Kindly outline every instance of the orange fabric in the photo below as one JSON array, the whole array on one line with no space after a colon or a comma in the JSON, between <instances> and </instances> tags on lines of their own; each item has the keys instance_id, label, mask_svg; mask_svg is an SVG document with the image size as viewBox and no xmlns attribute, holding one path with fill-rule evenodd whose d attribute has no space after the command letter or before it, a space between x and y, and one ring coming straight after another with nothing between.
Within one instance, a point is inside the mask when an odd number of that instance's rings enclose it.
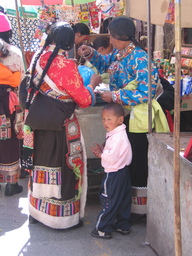
<instances>
[{"instance_id":1,"label":"orange fabric","mask_svg":"<svg viewBox=\"0 0 192 256\"><path fill-rule=\"evenodd\" d=\"M6 67L6 66L1 63L0 64L0 84L10 85L10 86L14 87L18 87L20 83L21 76L21 72L19 71L13 72L9 70L10 69Z\"/></svg>"}]
</instances>

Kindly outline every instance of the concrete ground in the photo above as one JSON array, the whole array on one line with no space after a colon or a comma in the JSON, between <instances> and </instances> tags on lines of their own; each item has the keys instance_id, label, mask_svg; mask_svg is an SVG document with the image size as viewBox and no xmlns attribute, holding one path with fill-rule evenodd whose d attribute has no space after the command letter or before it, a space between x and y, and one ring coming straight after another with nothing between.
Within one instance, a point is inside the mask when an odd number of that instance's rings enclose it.
<instances>
[{"instance_id":1,"label":"concrete ground","mask_svg":"<svg viewBox=\"0 0 192 256\"><path fill-rule=\"evenodd\" d=\"M55 230L47 227L40 223L34 224L29 224L28 219L27 181L29 179L26 178L19 181L19 184L23 186L23 192L8 198L4 196L4 185L1 186L0 195L0 255L3 256L157 256L153 249L145 242L146 230L146 222L144 221L132 226L130 235L126 236L116 233L113 234L113 238L109 240L95 238L90 235L90 232L94 227L97 215L100 210L100 204L96 195L88 195L83 227L77 229L67 230Z\"/></svg>"}]
</instances>

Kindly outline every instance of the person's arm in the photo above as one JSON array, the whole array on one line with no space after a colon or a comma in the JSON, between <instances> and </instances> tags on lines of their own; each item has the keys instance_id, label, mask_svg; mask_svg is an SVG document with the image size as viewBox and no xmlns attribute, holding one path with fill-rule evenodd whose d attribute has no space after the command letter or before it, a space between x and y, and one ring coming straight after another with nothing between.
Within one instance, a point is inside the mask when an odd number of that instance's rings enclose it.
<instances>
[{"instance_id":1,"label":"person's arm","mask_svg":"<svg viewBox=\"0 0 192 256\"><path fill-rule=\"evenodd\" d=\"M127 145L123 139L124 137L121 136L121 134L119 135L113 135L110 141L110 146L109 143L108 145L109 141L106 141L106 144L103 150L101 155L101 159L102 159L107 163L111 165L115 165L119 160L122 154L123 155L127 148Z\"/></svg>"},{"instance_id":2,"label":"person's arm","mask_svg":"<svg viewBox=\"0 0 192 256\"><path fill-rule=\"evenodd\" d=\"M128 90L130 89L126 87L126 85L122 88L116 91L112 91L112 101L120 103L124 105L134 106L135 105L148 102L148 88L149 90L148 83L148 61L147 56L146 54L138 55L135 54L133 59L128 64L127 62L127 67L128 73L132 73L134 79L137 84L137 88L134 90ZM158 70L153 62L152 61L151 68L151 77L152 99L153 97L154 99L159 77L158 76Z\"/></svg>"},{"instance_id":3,"label":"person's arm","mask_svg":"<svg viewBox=\"0 0 192 256\"><path fill-rule=\"evenodd\" d=\"M99 54L97 51L90 47L85 45L83 45L78 49L78 53L79 55L84 57L87 60L95 67L96 67L98 71L100 74L105 73L108 69L112 62L116 60L116 55L118 51L114 49L112 52L112 53L105 55Z\"/></svg>"},{"instance_id":4,"label":"person's arm","mask_svg":"<svg viewBox=\"0 0 192 256\"><path fill-rule=\"evenodd\" d=\"M101 80L100 76L99 76L95 74L91 77L90 85L87 87L84 86L83 80L78 70L77 64L73 61L69 60L61 67L60 72L62 74L62 78L61 79L57 79L56 75L53 79L58 88L62 91L66 91L67 94L71 96L76 104L82 108L85 108L91 106L95 101L94 89Z\"/></svg>"},{"instance_id":5,"label":"person's arm","mask_svg":"<svg viewBox=\"0 0 192 256\"><path fill-rule=\"evenodd\" d=\"M92 65L97 68L98 72L101 74L105 73L108 69L112 62L115 61L117 50L115 50L111 53L106 55L99 54L97 51L93 50L93 53L90 59L89 60Z\"/></svg>"}]
</instances>

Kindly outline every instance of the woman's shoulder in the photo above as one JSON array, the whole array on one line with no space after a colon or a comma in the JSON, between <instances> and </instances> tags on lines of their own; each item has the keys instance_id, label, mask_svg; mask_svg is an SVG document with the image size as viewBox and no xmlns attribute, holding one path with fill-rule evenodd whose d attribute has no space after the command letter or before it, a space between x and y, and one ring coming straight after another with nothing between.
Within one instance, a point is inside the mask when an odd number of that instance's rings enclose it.
<instances>
[{"instance_id":1,"label":"woman's shoulder","mask_svg":"<svg viewBox=\"0 0 192 256\"><path fill-rule=\"evenodd\" d=\"M145 50L138 46L137 45L133 51L133 53L139 56L147 56L148 54Z\"/></svg>"},{"instance_id":2,"label":"woman's shoulder","mask_svg":"<svg viewBox=\"0 0 192 256\"><path fill-rule=\"evenodd\" d=\"M20 49L16 46L9 44L6 43L6 46L9 51L10 55L16 55L20 57L22 57L22 54Z\"/></svg>"}]
</instances>

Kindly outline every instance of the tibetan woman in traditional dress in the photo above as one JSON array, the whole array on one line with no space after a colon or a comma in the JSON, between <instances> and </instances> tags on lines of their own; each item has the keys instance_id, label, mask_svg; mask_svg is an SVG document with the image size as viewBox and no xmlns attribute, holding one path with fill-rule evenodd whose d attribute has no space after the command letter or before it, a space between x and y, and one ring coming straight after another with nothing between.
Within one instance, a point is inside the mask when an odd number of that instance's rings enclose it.
<instances>
[{"instance_id":1,"label":"tibetan woman in traditional dress","mask_svg":"<svg viewBox=\"0 0 192 256\"><path fill-rule=\"evenodd\" d=\"M22 186L18 184L20 173L20 143L19 139L21 138L23 121L23 113L19 106L19 100L17 94L19 84L20 86L21 79L24 73L24 67L22 59L21 51L16 47L10 44L10 40L12 36L12 31L11 24L7 16L0 12L0 183L5 183L5 196L12 196L15 194L21 193L23 190Z\"/></svg>"},{"instance_id":2,"label":"tibetan woman in traditional dress","mask_svg":"<svg viewBox=\"0 0 192 256\"><path fill-rule=\"evenodd\" d=\"M52 228L59 229L65 229L80 226L84 211L86 199L87 183L86 178L86 157L82 135L78 121L74 113L76 107L86 108L95 104L95 96L93 90L101 80L100 76L94 74L91 78L89 86L85 87L76 62L68 58L68 51L74 46L74 32L69 23L63 22L57 22L50 28L50 32L42 49L34 55L31 65L29 82L27 84L28 91L27 92L26 102L23 101L23 88L27 79L21 84L20 99L21 104L25 110L24 143L24 155L22 161L23 166L30 171L29 202L29 220L32 224L38 221Z\"/></svg>"}]
</instances>

